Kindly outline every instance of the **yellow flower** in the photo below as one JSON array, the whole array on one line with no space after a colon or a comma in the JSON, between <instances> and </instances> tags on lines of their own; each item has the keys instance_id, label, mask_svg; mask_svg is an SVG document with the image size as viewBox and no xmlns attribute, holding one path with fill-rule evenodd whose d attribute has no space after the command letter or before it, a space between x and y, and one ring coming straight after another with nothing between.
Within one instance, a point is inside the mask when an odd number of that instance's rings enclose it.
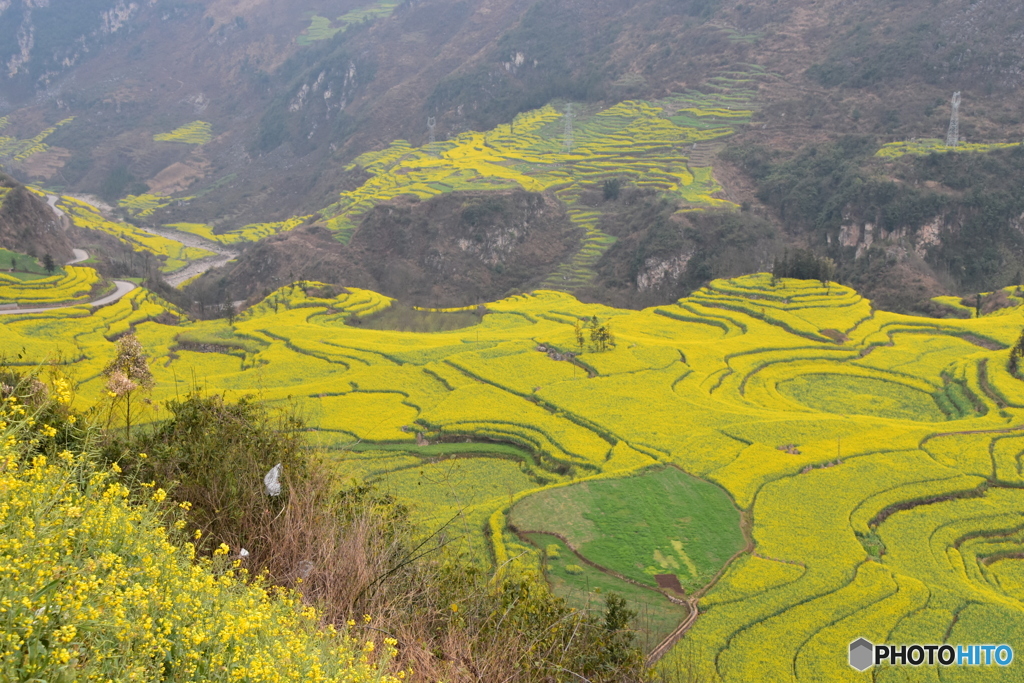
<instances>
[{"instance_id":1,"label":"yellow flower","mask_svg":"<svg viewBox=\"0 0 1024 683\"><path fill-rule=\"evenodd\" d=\"M162 502L166 499L167 493L161 488L157 488L153 495L153 499L157 502Z\"/></svg>"},{"instance_id":2,"label":"yellow flower","mask_svg":"<svg viewBox=\"0 0 1024 683\"><path fill-rule=\"evenodd\" d=\"M122 471L118 464L115 462L116 463L112 463L111 468L114 472L120 474Z\"/></svg>"},{"instance_id":3,"label":"yellow flower","mask_svg":"<svg viewBox=\"0 0 1024 683\"><path fill-rule=\"evenodd\" d=\"M202 536L202 532L200 529L196 529L193 535L193 536L195 540L199 540Z\"/></svg>"},{"instance_id":4,"label":"yellow flower","mask_svg":"<svg viewBox=\"0 0 1024 683\"><path fill-rule=\"evenodd\" d=\"M143 452L139 453L139 458L142 459L146 459L148 456L148 454Z\"/></svg>"},{"instance_id":5,"label":"yellow flower","mask_svg":"<svg viewBox=\"0 0 1024 683\"><path fill-rule=\"evenodd\" d=\"M459 609L457 604L453 602L450 606L451 611L454 613L454 612L458 612Z\"/></svg>"},{"instance_id":6,"label":"yellow flower","mask_svg":"<svg viewBox=\"0 0 1024 683\"><path fill-rule=\"evenodd\" d=\"M225 543L221 543L217 549L215 549L213 554L216 556L222 556L227 555L230 551L230 547Z\"/></svg>"},{"instance_id":7,"label":"yellow flower","mask_svg":"<svg viewBox=\"0 0 1024 683\"><path fill-rule=\"evenodd\" d=\"M67 422L70 424L75 424L77 420L76 416L72 415L67 417Z\"/></svg>"}]
</instances>

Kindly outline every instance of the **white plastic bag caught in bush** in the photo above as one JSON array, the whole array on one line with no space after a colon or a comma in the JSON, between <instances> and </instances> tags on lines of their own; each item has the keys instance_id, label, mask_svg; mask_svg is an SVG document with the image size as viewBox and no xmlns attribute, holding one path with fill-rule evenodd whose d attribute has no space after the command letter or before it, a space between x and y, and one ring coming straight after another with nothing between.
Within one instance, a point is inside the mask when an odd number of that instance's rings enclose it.
<instances>
[{"instance_id":1,"label":"white plastic bag caught in bush","mask_svg":"<svg viewBox=\"0 0 1024 683\"><path fill-rule=\"evenodd\" d=\"M281 463L277 463L272 469L268 471L264 478L264 482L266 494L273 497L280 495L281 489L280 476L283 468Z\"/></svg>"}]
</instances>

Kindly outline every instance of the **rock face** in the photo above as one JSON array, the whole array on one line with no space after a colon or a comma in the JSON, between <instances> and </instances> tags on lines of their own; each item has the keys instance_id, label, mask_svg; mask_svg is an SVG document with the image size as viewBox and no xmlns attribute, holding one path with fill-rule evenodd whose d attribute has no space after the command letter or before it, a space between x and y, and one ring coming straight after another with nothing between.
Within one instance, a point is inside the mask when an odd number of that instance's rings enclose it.
<instances>
[{"instance_id":1,"label":"rock face","mask_svg":"<svg viewBox=\"0 0 1024 683\"><path fill-rule=\"evenodd\" d=\"M3 198L0 204L0 247L40 257L48 253L59 263L67 262L73 257L71 237L62 222L45 201L9 177L0 172L0 194Z\"/></svg>"},{"instance_id":2,"label":"rock face","mask_svg":"<svg viewBox=\"0 0 1024 683\"><path fill-rule=\"evenodd\" d=\"M53 82L66 71L76 65L83 56L98 47L108 36L126 30L139 11L142 4L153 6L155 0L78 0L74 2L43 0L3 0L0 4L0 26L5 34L14 31L14 39L0 48L0 58L4 65L0 77L9 81L21 81L30 87L45 86ZM54 18L58 16L63 28L54 29Z\"/></svg>"},{"instance_id":3,"label":"rock face","mask_svg":"<svg viewBox=\"0 0 1024 683\"><path fill-rule=\"evenodd\" d=\"M636 279L636 290L643 292L657 287L663 283L678 280L684 273L688 264L694 255L694 251L692 249L671 258L663 258L651 257L646 259L643 266Z\"/></svg>"},{"instance_id":4,"label":"rock face","mask_svg":"<svg viewBox=\"0 0 1024 683\"><path fill-rule=\"evenodd\" d=\"M562 207L548 196L520 191L496 193L453 193L422 201L403 197L369 210L349 244L341 244L330 231L314 226L299 228L247 247L236 262L210 272L188 289L196 296L218 289L229 301L248 298L299 279L317 280L340 285L370 288L414 305L455 306L500 298L511 290L526 290L535 286L578 247L580 231L571 224Z\"/></svg>"},{"instance_id":5,"label":"rock face","mask_svg":"<svg viewBox=\"0 0 1024 683\"><path fill-rule=\"evenodd\" d=\"M915 228L904 226L888 230L879 227L871 221L859 221L847 219L840 228L838 235L839 245L846 248L856 248L855 258L860 259L876 244L884 247L888 254L900 256L903 261L912 251L918 258L925 259L929 254L929 248L943 246L942 235L956 228L943 216L937 216L930 221Z\"/></svg>"}]
</instances>

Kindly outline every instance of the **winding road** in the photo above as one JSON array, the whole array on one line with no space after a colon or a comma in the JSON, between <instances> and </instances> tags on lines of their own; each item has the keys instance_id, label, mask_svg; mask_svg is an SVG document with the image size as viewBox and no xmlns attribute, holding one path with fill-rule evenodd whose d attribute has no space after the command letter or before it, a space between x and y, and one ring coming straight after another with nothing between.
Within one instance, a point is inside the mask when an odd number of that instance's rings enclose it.
<instances>
[{"instance_id":1,"label":"winding road","mask_svg":"<svg viewBox=\"0 0 1024 683\"><path fill-rule=\"evenodd\" d=\"M80 302L48 307L20 308L12 308L0 310L0 315L26 314L47 312L87 305L94 307L102 306L118 300L136 288L134 283L121 280L114 280L115 291L92 302ZM73 259L68 261L66 265L71 265L89 260L89 253L82 249L73 248ZM59 198L51 193L47 198L47 202L58 218L65 219L67 214L56 205Z\"/></svg>"},{"instance_id":2,"label":"winding road","mask_svg":"<svg viewBox=\"0 0 1024 683\"><path fill-rule=\"evenodd\" d=\"M114 280L115 288L114 292L91 302L81 302L48 307L24 308L15 308L0 310L0 315L26 314L46 312L88 305L94 307L102 306L118 300L136 288L135 283L119 280ZM70 265L87 260L90 255L82 249L74 248L74 258L66 264Z\"/></svg>"},{"instance_id":3,"label":"winding road","mask_svg":"<svg viewBox=\"0 0 1024 683\"><path fill-rule=\"evenodd\" d=\"M164 278L168 283L175 287L195 276L225 264L238 256L237 250L228 248L218 243L210 241L194 235L148 227L142 227L147 232L164 237L181 243L187 246L200 248L215 252L217 256L212 256L193 262ZM94 307L102 306L118 300L136 288L136 284L121 280L114 280L115 288L114 292L91 302L80 302L48 307L22 308L8 308L0 309L0 316L5 315L46 312L87 305ZM56 205L61 198L52 194L46 194L46 200L56 216L64 222L71 222L65 212ZM90 257L84 249L73 248L74 258L65 265L71 265L85 261Z\"/></svg>"}]
</instances>

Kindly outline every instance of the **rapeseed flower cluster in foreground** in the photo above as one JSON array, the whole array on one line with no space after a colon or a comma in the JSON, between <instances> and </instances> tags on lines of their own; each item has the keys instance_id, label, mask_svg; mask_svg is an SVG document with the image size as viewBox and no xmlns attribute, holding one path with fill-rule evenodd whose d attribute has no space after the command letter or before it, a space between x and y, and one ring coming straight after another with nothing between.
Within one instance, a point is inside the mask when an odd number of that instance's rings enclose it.
<instances>
[{"instance_id":1,"label":"rapeseed flower cluster in foreground","mask_svg":"<svg viewBox=\"0 0 1024 683\"><path fill-rule=\"evenodd\" d=\"M352 683L397 681L380 668L394 652L389 640L383 649L328 628L320 628L316 611L302 605L294 594L245 579L245 573L221 551L212 559L196 558L193 545L174 543L174 532L163 527L157 505L167 494L157 488L149 501L134 501L115 468L102 468L89 453L55 452L54 429L32 421L33 410L9 396L0 407L0 680L343 681Z\"/></svg>"}]
</instances>

